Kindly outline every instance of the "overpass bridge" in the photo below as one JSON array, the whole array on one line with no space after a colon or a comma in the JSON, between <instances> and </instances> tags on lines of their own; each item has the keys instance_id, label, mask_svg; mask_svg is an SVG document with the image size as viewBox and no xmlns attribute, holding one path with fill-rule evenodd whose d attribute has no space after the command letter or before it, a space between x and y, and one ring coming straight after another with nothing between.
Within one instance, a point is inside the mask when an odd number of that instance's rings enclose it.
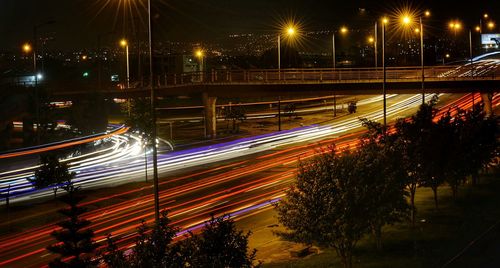
<instances>
[{"instance_id":1,"label":"overpass bridge","mask_svg":"<svg viewBox=\"0 0 500 268\"><path fill-rule=\"evenodd\" d=\"M382 86L384 79L384 73L382 68L324 68L322 69L267 69L233 70L228 69L178 74L161 75L156 77L155 86L156 96L165 96L197 95L203 97L205 120L208 136L215 137L216 132L216 101L218 97L281 97L293 95L309 96L339 95L382 94ZM490 102L493 93L500 90L500 59L483 59L474 62L461 65L447 66L431 66L423 68L424 74L422 79L422 67L395 67L386 69L386 93L391 94L423 93L454 93L481 92L487 109L491 109ZM120 90L116 89L106 90L99 92L109 97L123 98L148 97L150 93L147 87ZM70 91L55 93L55 98L70 99L82 94L87 94L88 90L82 91Z\"/></svg>"},{"instance_id":2,"label":"overpass bridge","mask_svg":"<svg viewBox=\"0 0 500 268\"><path fill-rule=\"evenodd\" d=\"M199 72L159 75L155 77L155 87L156 95L161 97L189 95L202 96L205 109L205 121L207 125L208 135L214 137L216 132L215 127L216 117L215 104L218 97L284 97L293 95L312 96L339 95L382 94L382 88L384 73L382 68L328 68L316 69L308 68L306 69L261 69L239 70L222 69L205 72ZM473 58L472 63L449 66L430 66L423 69L423 78L421 67L392 67L386 69L386 92L390 94L421 93L423 88L426 93L453 93L480 92L484 93L486 107L493 92L500 91L500 59L487 59L488 55ZM108 98L127 98L146 97L150 95L149 87L130 88L122 90L116 87L115 88L97 91ZM96 89L94 88L77 88L73 86L66 86L63 90L54 88L52 95L52 100L69 100L78 98ZM52 88L49 83L47 87Z\"/></svg>"}]
</instances>

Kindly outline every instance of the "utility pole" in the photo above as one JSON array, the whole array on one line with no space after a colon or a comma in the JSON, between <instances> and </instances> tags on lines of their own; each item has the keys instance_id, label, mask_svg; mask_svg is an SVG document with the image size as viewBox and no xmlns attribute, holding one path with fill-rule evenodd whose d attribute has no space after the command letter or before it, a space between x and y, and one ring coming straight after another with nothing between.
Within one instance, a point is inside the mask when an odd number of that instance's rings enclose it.
<instances>
[{"instance_id":1,"label":"utility pole","mask_svg":"<svg viewBox=\"0 0 500 268\"><path fill-rule=\"evenodd\" d=\"M149 67L150 75L149 79L150 85L151 109L152 131L152 135L153 157L153 167L154 201L155 219L158 223L160 218L159 195L158 169L157 156L157 147L156 143L157 135L156 117L155 88L154 83L153 60L153 37L152 16L151 1L153 0L148 0L148 20L149 42Z\"/></svg>"}]
</instances>

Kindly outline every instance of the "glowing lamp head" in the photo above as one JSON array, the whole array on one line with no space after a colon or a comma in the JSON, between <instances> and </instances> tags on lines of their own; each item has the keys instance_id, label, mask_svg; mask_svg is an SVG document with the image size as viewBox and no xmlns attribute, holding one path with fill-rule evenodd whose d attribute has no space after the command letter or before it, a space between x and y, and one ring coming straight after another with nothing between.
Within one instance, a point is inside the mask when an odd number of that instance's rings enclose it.
<instances>
[{"instance_id":1,"label":"glowing lamp head","mask_svg":"<svg viewBox=\"0 0 500 268\"><path fill-rule=\"evenodd\" d=\"M411 23L411 18L408 16L404 16L402 19L402 23L405 25L407 25Z\"/></svg>"},{"instance_id":2,"label":"glowing lamp head","mask_svg":"<svg viewBox=\"0 0 500 268\"><path fill-rule=\"evenodd\" d=\"M374 41L375 41L373 37L369 37L368 40L369 43L374 43Z\"/></svg>"},{"instance_id":3,"label":"glowing lamp head","mask_svg":"<svg viewBox=\"0 0 500 268\"><path fill-rule=\"evenodd\" d=\"M431 12L428 10L424 12L425 17L430 17L431 16Z\"/></svg>"},{"instance_id":4,"label":"glowing lamp head","mask_svg":"<svg viewBox=\"0 0 500 268\"><path fill-rule=\"evenodd\" d=\"M203 51L201 50L197 50L195 53L196 57L200 58L203 57Z\"/></svg>"},{"instance_id":5,"label":"glowing lamp head","mask_svg":"<svg viewBox=\"0 0 500 268\"><path fill-rule=\"evenodd\" d=\"M481 27L480 26L476 26L475 29L476 32L480 32L481 31Z\"/></svg>"},{"instance_id":6,"label":"glowing lamp head","mask_svg":"<svg viewBox=\"0 0 500 268\"><path fill-rule=\"evenodd\" d=\"M416 33L420 33L420 29L419 28L415 28L414 31Z\"/></svg>"},{"instance_id":7,"label":"glowing lamp head","mask_svg":"<svg viewBox=\"0 0 500 268\"><path fill-rule=\"evenodd\" d=\"M489 15L485 13L483 16L486 20L489 16Z\"/></svg>"},{"instance_id":8,"label":"glowing lamp head","mask_svg":"<svg viewBox=\"0 0 500 268\"><path fill-rule=\"evenodd\" d=\"M341 27L340 31L342 34L346 34L348 31L347 27L343 26L345 27Z\"/></svg>"},{"instance_id":9,"label":"glowing lamp head","mask_svg":"<svg viewBox=\"0 0 500 268\"><path fill-rule=\"evenodd\" d=\"M495 28L495 23L493 22L489 22L487 26L488 26L489 29L491 29Z\"/></svg>"},{"instance_id":10,"label":"glowing lamp head","mask_svg":"<svg viewBox=\"0 0 500 268\"><path fill-rule=\"evenodd\" d=\"M450 54L446 54L445 56L446 58L450 58Z\"/></svg>"},{"instance_id":11,"label":"glowing lamp head","mask_svg":"<svg viewBox=\"0 0 500 268\"><path fill-rule=\"evenodd\" d=\"M383 17L382 19L382 23L384 24L388 24L389 20L387 17Z\"/></svg>"},{"instance_id":12,"label":"glowing lamp head","mask_svg":"<svg viewBox=\"0 0 500 268\"><path fill-rule=\"evenodd\" d=\"M120 39L120 46L125 47L129 44L128 43L126 39L122 39L121 41Z\"/></svg>"},{"instance_id":13,"label":"glowing lamp head","mask_svg":"<svg viewBox=\"0 0 500 268\"><path fill-rule=\"evenodd\" d=\"M27 43L23 45L22 48L25 53L28 53L32 51L32 48L30 44Z\"/></svg>"},{"instance_id":14,"label":"glowing lamp head","mask_svg":"<svg viewBox=\"0 0 500 268\"><path fill-rule=\"evenodd\" d=\"M88 56L87 58L87 55L83 55L82 58L82 60L87 60Z\"/></svg>"},{"instance_id":15,"label":"glowing lamp head","mask_svg":"<svg viewBox=\"0 0 500 268\"><path fill-rule=\"evenodd\" d=\"M289 27L287 30L287 34L290 36L294 35L296 31L295 30L293 27Z\"/></svg>"}]
</instances>

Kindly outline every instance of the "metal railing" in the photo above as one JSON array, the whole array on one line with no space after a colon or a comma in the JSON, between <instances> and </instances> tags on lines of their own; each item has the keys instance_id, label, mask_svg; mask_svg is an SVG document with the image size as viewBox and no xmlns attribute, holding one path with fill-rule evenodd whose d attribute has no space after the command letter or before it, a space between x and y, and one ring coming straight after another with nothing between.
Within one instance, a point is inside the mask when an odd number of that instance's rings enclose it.
<instances>
[{"instance_id":1,"label":"metal railing","mask_svg":"<svg viewBox=\"0 0 500 268\"><path fill-rule=\"evenodd\" d=\"M339 69L324 68L320 69L284 69L280 70L274 69L232 70L227 69L223 70L212 70L208 72L196 72L177 74L169 74L157 77L158 87L174 87L198 84L275 84L298 83L365 83L382 82L383 76L383 72L382 68L345 68ZM435 66L424 68L425 81L476 80L498 80L500 76L500 67L493 70L488 70L476 67L475 69L465 66ZM399 67L395 68L387 68L386 75L386 79L390 82L421 81L422 75L420 67Z\"/></svg>"}]
</instances>

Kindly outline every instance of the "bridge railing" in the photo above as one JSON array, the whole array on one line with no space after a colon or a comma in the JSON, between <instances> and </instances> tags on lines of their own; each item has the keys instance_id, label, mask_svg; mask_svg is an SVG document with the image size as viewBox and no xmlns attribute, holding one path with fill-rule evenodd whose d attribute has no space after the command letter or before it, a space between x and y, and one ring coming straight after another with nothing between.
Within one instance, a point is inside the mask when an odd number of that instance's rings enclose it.
<instances>
[{"instance_id":1,"label":"bridge railing","mask_svg":"<svg viewBox=\"0 0 500 268\"><path fill-rule=\"evenodd\" d=\"M206 72L196 72L177 74L169 74L158 77L158 85L162 87L167 86L179 86L191 84L216 84L239 83L281 83L302 82L306 83L311 82L338 82L361 81L371 82L383 79L383 68L339 68L335 69L329 68L321 68L319 69L269 69L235 70L228 69L218 70L213 70ZM473 79L497 77L496 70L492 71L482 68L460 65L462 66L439 66L425 67L424 71L425 79L434 80L453 80L460 79L464 80ZM386 74L386 80L399 80L404 81L421 79L421 67L392 67L387 69Z\"/></svg>"}]
</instances>

